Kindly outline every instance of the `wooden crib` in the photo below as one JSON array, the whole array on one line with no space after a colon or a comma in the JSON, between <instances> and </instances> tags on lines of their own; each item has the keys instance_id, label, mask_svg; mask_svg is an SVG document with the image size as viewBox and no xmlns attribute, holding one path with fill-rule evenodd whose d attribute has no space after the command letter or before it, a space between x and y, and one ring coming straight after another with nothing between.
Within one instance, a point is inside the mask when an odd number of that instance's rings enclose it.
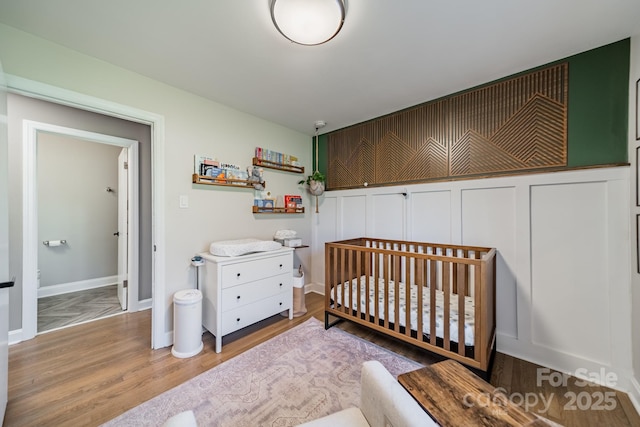
<instances>
[{"instance_id":1,"label":"wooden crib","mask_svg":"<svg viewBox=\"0 0 640 427\"><path fill-rule=\"evenodd\" d=\"M458 361L470 367L488 374L495 345L495 248L364 238L325 243L325 329L332 326L337 322L329 323L329 315L349 320L438 354Z\"/></svg>"}]
</instances>

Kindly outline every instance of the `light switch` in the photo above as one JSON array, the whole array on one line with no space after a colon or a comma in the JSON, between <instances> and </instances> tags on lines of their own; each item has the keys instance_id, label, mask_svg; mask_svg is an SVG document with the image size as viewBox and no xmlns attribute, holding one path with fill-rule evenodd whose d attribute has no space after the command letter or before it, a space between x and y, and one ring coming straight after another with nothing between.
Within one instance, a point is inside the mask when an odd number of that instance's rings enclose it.
<instances>
[{"instance_id":1,"label":"light switch","mask_svg":"<svg viewBox=\"0 0 640 427\"><path fill-rule=\"evenodd\" d=\"M189 203L188 200L188 196L186 195L180 195L179 198L179 207L182 208L188 208Z\"/></svg>"}]
</instances>

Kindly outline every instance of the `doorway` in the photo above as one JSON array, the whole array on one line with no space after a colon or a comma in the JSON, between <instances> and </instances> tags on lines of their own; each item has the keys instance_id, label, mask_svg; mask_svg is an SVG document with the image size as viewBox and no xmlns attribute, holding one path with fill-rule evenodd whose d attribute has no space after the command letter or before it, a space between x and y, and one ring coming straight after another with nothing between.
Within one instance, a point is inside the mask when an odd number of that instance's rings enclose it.
<instances>
[{"instance_id":1,"label":"doorway","mask_svg":"<svg viewBox=\"0 0 640 427\"><path fill-rule=\"evenodd\" d=\"M139 281L139 300L129 299L129 311L136 311L150 308L152 312L151 331L151 348L155 349L169 346L172 342L172 335L165 330L167 314L165 295L165 272L163 268L166 255L165 242L165 194L164 159L165 121L163 116L152 112L72 91L15 76L9 76L8 83L9 95L22 95L30 99L72 108L82 112L124 120L129 123L147 126L148 143L142 143L140 161L142 174L140 175L141 187L144 192L140 204L140 216L145 221L141 224L140 269L139 275L144 275ZM22 325L24 317L22 312L18 321L21 327L14 336L14 343L34 337L25 334ZM19 267L22 271L24 250L19 257ZM21 186L20 197L28 190ZM20 171L22 177L28 171ZM19 239L24 237L24 229ZM36 280L36 276L29 279Z\"/></svg>"},{"instance_id":2,"label":"doorway","mask_svg":"<svg viewBox=\"0 0 640 427\"><path fill-rule=\"evenodd\" d=\"M112 275L120 292L122 308L126 308L127 301L138 301L138 227L139 223L138 202L138 141L39 122L24 120L23 136L24 231L23 254L23 332L25 340L37 334L38 304L38 279L39 259L52 258L55 267L48 270L67 276L61 292L75 291L79 287L99 287L101 280L109 280L109 276L88 280L76 280L92 266L87 251L99 254L107 237L115 237L114 262L127 264ZM118 195L126 194L126 198L122 201L110 230L94 230L91 221L96 214L82 215L69 221L60 219L65 215L54 215L58 220L46 219L54 226L48 227L50 236L39 233L38 178L38 143L62 138L85 147L94 143L103 154L111 151L116 168L126 167L126 185L101 186L104 193L96 194L95 186L99 185L86 169L92 164L75 163L76 181L88 184L91 203L96 204L105 197L119 199ZM60 205L73 204L77 213L86 209L79 208L71 194L69 201L61 200ZM120 247L126 250L126 256L119 258L117 254L118 240L127 242ZM67 227L58 237L51 230L62 230L65 221ZM122 180L122 174L115 170L116 181ZM106 265L92 263L99 270ZM94 256L98 262L105 256ZM48 191L53 195L57 190L53 188ZM65 172L73 176L75 170ZM80 189L66 189L78 193ZM49 176L56 174L55 170L49 172ZM74 167L75 157L69 167ZM62 236L73 236L72 240Z\"/></svg>"}]
</instances>

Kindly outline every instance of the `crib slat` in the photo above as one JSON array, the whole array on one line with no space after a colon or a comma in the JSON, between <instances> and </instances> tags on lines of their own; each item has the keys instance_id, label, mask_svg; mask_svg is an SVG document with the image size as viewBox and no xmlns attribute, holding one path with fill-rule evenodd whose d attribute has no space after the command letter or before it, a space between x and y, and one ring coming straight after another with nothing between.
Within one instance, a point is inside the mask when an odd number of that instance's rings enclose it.
<instances>
[{"instance_id":1,"label":"crib slat","mask_svg":"<svg viewBox=\"0 0 640 427\"><path fill-rule=\"evenodd\" d=\"M347 297L348 288L350 288L350 281L345 282L345 278L344 276L346 271L345 254L346 250L342 249L340 252L340 263L341 267L340 272L340 283L342 284L341 288L342 294L341 299L342 305L341 309L344 313L348 313L348 305L346 297Z\"/></svg>"},{"instance_id":2,"label":"crib slat","mask_svg":"<svg viewBox=\"0 0 640 427\"><path fill-rule=\"evenodd\" d=\"M394 329L396 332L400 332L400 322L399 301L401 296L399 287L400 283L400 278L401 274L400 270L400 257L396 256L392 256L393 275L394 289L394 320L393 318Z\"/></svg>"},{"instance_id":3,"label":"crib slat","mask_svg":"<svg viewBox=\"0 0 640 427\"><path fill-rule=\"evenodd\" d=\"M413 302L411 300L411 262L412 258L406 256L405 261L405 299L407 302L405 309L405 335L410 337L412 328L411 319L412 305L416 305L418 312L421 307L417 300ZM418 328L417 331L421 331Z\"/></svg>"},{"instance_id":4,"label":"crib slat","mask_svg":"<svg viewBox=\"0 0 640 427\"><path fill-rule=\"evenodd\" d=\"M459 272L458 277L459 282L458 289L458 339L458 352L461 356L465 356L465 297L467 290L466 282L467 280L467 265L459 263L460 264L456 264L456 268Z\"/></svg>"},{"instance_id":5,"label":"crib slat","mask_svg":"<svg viewBox=\"0 0 640 427\"><path fill-rule=\"evenodd\" d=\"M418 288L418 303L417 334L416 338L421 341L423 341L425 336L424 329L424 323L425 301L424 294L426 282L426 260L416 260L420 267L421 272L420 273L421 282Z\"/></svg>"},{"instance_id":6,"label":"crib slat","mask_svg":"<svg viewBox=\"0 0 640 427\"><path fill-rule=\"evenodd\" d=\"M458 264L454 261L452 264L452 294L458 294L458 272L457 268L455 268ZM453 250L452 255L453 257L457 257L457 251Z\"/></svg>"},{"instance_id":7,"label":"crib slat","mask_svg":"<svg viewBox=\"0 0 640 427\"><path fill-rule=\"evenodd\" d=\"M475 271L474 278L474 289L475 287L474 296L474 314L475 330L474 343L475 349L474 358L478 361L482 361L484 356L478 349L479 348L478 343L483 343L486 337L483 334L482 312L481 311L484 303L484 294L482 291L482 282L485 271L486 265L479 267L474 267Z\"/></svg>"},{"instance_id":8,"label":"crib slat","mask_svg":"<svg viewBox=\"0 0 640 427\"><path fill-rule=\"evenodd\" d=\"M436 277L436 273L437 261L434 260L430 260L430 277L431 275L430 285L429 290L430 288L429 308L430 312L430 338L429 340L432 345L436 345L437 341L436 340L436 289L437 280Z\"/></svg>"},{"instance_id":9,"label":"crib slat","mask_svg":"<svg viewBox=\"0 0 640 427\"><path fill-rule=\"evenodd\" d=\"M356 269L355 274L357 286L356 295L356 312L359 318L362 318L361 314L362 312L362 301L361 297L362 279L362 267L360 264L360 260L362 256L362 252L355 252Z\"/></svg>"},{"instance_id":10,"label":"crib slat","mask_svg":"<svg viewBox=\"0 0 640 427\"><path fill-rule=\"evenodd\" d=\"M450 350L450 295L451 291L450 276L450 262L442 262L443 270L443 274L444 310L443 318L444 334L444 347L446 350Z\"/></svg>"},{"instance_id":11,"label":"crib slat","mask_svg":"<svg viewBox=\"0 0 640 427\"><path fill-rule=\"evenodd\" d=\"M365 304L365 319L368 320L370 319L371 310L370 303L370 294L371 296L370 282L369 278L371 277L370 260L371 255L367 253L363 253L364 259L365 293L366 297ZM377 294L373 294L376 295L374 301L377 300Z\"/></svg>"},{"instance_id":12,"label":"crib slat","mask_svg":"<svg viewBox=\"0 0 640 427\"><path fill-rule=\"evenodd\" d=\"M379 267L380 256L374 252L372 260L372 268L374 276L374 285L375 291L374 295L375 295L374 299L375 303L375 325L378 326L380 321L380 300L379 277L379 273L380 265Z\"/></svg>"},{"instance_id":13,"label":"crib slat","mask_svg":"<svg viewBox=\"0 0 640 427\"><path fill-rule=\"evenodd\" d=\"M384 298L384 302L383 309L384 327L389 330L389 268L389 255L385 254L383 256L383 276Z\"/></svg>"}]
</instances>

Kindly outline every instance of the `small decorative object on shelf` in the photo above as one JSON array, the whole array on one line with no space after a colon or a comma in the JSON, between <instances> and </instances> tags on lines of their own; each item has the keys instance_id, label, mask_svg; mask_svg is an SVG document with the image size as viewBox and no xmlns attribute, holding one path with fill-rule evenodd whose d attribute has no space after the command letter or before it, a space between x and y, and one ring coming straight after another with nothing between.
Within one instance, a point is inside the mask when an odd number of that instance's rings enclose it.
<instances>
[{"instance_id":1,"label":"small decorative object on shelf","mask_svg":"<svg viewBox=\"0 0 640 427\"><path fill-rule=\"evenodd\" d=\"M271 161L261 159L254 157L253 160L253 166L260 166L266 168L285 171L297 173L304 173L304 167L287 164L282 164Z\"/></svg>"},{"instance_id":2,"label":"small decorative object on shelf","mask_svg":"<svg viewBox=\"0 0 640 427\"><path fill-rule=\"evenodd\" d=\"M258 167L252 166L247 166L247 172L248 176L247 180L253 184L254 189L260 191L264 190L263 169Z\"/></svg>"},{"instance_id":3,"label":"small decorative object on shelf","mask_svg":"<svg viewBox=\"0 0 640 427\"><path fill-rule=\"evenodd\" d=\"M254 214L297 214L304 213L304 207L295 208L275 207L262 207L254 205L252 206Z\"/></svg>"},{"instance_id":4,"label":"small decorative object on shelf","mask_svg":"<svg viewBox=\"0 0 640 427\"><path fill-rule=\"evenodd\" d=\"M192 174L192 182L195 184L213 185L222 186L230 186L242 188L254 188L254 183L246 180L223 177L204 176L196 174ZM267 185L263 181L262 186Z\"/></svg>"}]
</instances>

